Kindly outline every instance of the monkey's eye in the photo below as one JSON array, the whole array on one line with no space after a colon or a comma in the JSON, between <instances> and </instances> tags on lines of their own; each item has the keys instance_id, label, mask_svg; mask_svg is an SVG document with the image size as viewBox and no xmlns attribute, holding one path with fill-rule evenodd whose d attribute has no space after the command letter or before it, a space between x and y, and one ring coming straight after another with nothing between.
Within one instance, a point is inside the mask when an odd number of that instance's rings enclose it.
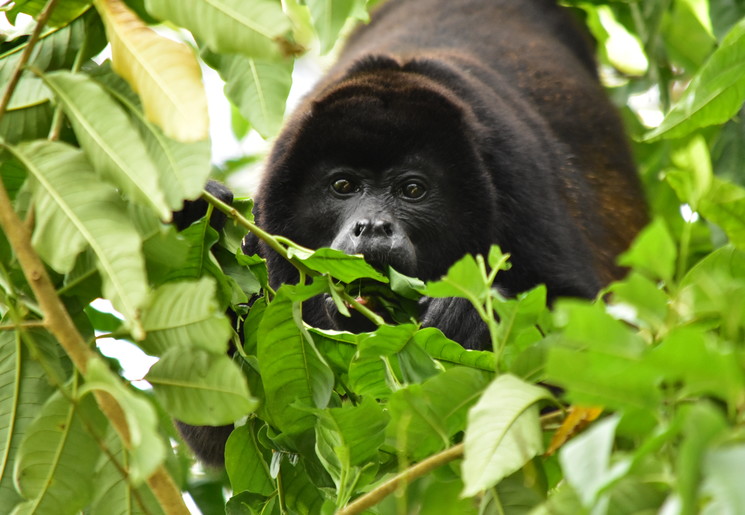
<instances>
[{"instance_id":1,"label":"monkey's eye","mask_svg":"<svg viewBox=\"0 0 745 515\"><path fill-rule=\"evenodd\" d=\"M426 191L424 186L420 183L416 182L411 182L404 185L401 191L404 197L408 199L415 200L421 199L424 195Z\"/></svg>"},{"instance_id":2,"label":"monkey's eye","mask_svg":"<svg viewBox=\"0 0 745 515\"><path fill-rule=\"evenodd\" d=\"M340 178L332 181L331 187L335 192L339 194L346 195L351 194L359 190L359 188L356 184L349 180L345 178Z\"/></svg>"}]
</instances>

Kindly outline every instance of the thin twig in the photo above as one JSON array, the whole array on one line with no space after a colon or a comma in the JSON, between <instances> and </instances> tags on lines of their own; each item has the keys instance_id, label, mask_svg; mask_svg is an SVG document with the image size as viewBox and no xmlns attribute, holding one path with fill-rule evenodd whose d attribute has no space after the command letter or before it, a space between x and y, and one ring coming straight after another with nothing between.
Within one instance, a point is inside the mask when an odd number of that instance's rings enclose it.
<instances>
[{"instance_id":1,"label":"thin twig","mask_svg":"<svg viewBox=\"0 0 745 515\"><path fill-rule=\"evenodd\" d=\"M463 456L464 445L462 443L456 445L430 457L408 468L373 490L362 496L338 511L336 515L354 515L362 512L378 504L386 497L395 491L400 485L408 483L417 478L445 464L460 458Z\"/></svg>"},{"instance_id":2,"label":"thin twig","mask_svg":"<svg viewBox=\"0 0 745 515\"><path fill-rule=\"evenodd\" d=\"M289 262L297 269L300 274L304 274L310 277L317 277L323 274L309 268L301 262L289 256L287 248L276 238L251 222L233 207L225 203L205 190L203 190L202 197L217 209L236 221L250 232L266 243L269 247ZM383 318L368 308L357 301L355 298L342 290L337 292L341 298L355 310L373 322L375 325L380 326L385 324Z\"/></svg>"}]
</instances>

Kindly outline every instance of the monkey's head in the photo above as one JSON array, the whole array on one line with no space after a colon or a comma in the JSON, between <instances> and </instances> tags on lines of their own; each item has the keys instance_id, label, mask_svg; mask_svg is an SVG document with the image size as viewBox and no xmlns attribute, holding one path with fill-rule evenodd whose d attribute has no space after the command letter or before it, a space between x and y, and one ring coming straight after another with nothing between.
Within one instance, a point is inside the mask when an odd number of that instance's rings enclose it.
<instances>
[{"instance_id":1,"label":"monkey's head","mask_svg":"<svg viewBox=\"0 0 745 515\"><path fill-rule=\"evenodd\" d=\"M378 70L374 73L357 74L337 84L298 111L275 145L258 198L258 221L267 231L283 235L308 248L331 247L353 254L362 254L368 262L381 269L391 266L402 273L424 279L434 279L445 273L450 265L466 253L483 253L494 240L496 193L474 148L470 114L459 101L432 81L416 73ZM278 283L291 280L295 273L287 263L270 258L271 281Z\"/></svg>"}]
</instances>

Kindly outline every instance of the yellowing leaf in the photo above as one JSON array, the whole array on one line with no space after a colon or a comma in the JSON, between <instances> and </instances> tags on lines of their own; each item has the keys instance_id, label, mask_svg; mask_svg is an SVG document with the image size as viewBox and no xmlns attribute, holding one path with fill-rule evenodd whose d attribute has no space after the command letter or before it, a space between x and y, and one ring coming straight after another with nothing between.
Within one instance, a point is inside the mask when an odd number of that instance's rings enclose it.
<instances>
[{"instance_id":1,"label":"yellowing leaf","mask_svg":"<svg viewBox=\"0 0 745 515\"><path fill-rule=\"evenodd\" d=\"M96 0L95 4L105 23L108 37L112 47L112 60L114 70L125 79L140 96L148 119L162 128L167 136L186 143L208 138L209 125L206 96L201 80L201 72L196 57L187 45L162 37L149 28L119 0Z\"/></svg>"}]
</instances>

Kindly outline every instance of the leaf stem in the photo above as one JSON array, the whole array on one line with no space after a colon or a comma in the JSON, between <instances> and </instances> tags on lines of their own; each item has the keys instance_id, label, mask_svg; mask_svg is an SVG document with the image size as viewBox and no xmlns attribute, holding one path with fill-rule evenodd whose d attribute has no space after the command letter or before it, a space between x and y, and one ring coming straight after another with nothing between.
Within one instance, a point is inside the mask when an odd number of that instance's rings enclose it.
<instances>
[{"instance_id":1,"label":"leaf stem","mask_svg":"<svg viewBox=\"0 0 745 515\"><path fill-rule=\"evenodd\" d=\"M429 457L403 471L381 485L369 492L361 496L345 507L338 511L336 515L354 515L362 512L376 505L393 492L400 486L406 484L439 467L445 464L460 458L463 456L464 444L460 443L439 453Z\"/></svg>"},{"instance_id":2,"label":"leaf stem","mask_svg":"<svg viewBox=\"0 0 745 515\"><path fill-rule=\"evenodd\" d=\"M317 277L323 275L311 269L296 259L289 256L287 249L278 239L251 222L233 207L225 203L204 189L202 195L207 202L236 221L250 232L263 241L283 258L292 264L299 271L301 278L301 284L304 283L304 275L308 277ZM357 311L378 326L386 324L384 319L368 308L360 303L352 296L342 290L339 293L343 300L351 306Z\"/></svg>"}]
</instances>

